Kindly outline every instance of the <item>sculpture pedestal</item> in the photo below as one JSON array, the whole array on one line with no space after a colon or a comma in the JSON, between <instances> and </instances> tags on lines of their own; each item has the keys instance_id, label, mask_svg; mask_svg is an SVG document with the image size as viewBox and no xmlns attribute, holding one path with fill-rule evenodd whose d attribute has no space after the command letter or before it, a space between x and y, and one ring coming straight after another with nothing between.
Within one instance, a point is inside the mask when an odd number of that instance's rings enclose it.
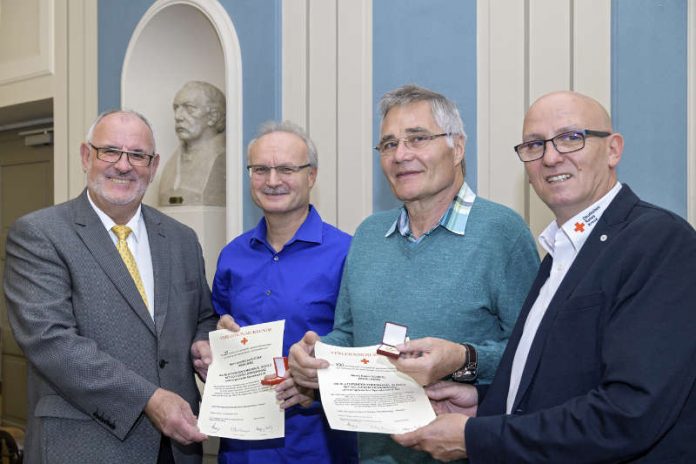
<instances>
[{"instance_id":1,"label":"sculpture pedestal","mask_svg":"<svg viewBox=\"0 0 696 464\"><path fill-rule=\"evenodd\" d=\"M185 224L193 229L198 236L203 251L203 255L205 262L205 269L206 275L209 285L212 285L213 278L215 273L217 260L219 253L226 244L226 231L225 220L226 208L218 206L164 206L157 208L163 213Z\"/></svg>"}]
</instances>

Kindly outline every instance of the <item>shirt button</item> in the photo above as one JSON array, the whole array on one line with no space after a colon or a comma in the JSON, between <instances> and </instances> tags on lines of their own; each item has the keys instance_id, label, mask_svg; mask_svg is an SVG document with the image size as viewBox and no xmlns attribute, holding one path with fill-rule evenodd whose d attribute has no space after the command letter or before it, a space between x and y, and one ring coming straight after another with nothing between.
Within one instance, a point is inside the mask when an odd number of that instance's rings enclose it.
<instances>
[{"instance_id":1,"label":"shirt button","mask_svg":"<svg viewBox=\"0 0 696 464\"><path fill-rule=\"evenodd\" d=\"M273 258L273 260L277 262L279 259L279 258L276 254Z\"/></svg>"},{"instance_id":2,"label":"shirt button","mask_svg":"<svg viewBox=\"0 0 696 464\"><path fill-rule=\"evenodd\" d=\"M265 292L267 296L270 296L271 294L271 290L269 289L270 290L266 290L266 292Z\"/></svg>"}]
</instances>

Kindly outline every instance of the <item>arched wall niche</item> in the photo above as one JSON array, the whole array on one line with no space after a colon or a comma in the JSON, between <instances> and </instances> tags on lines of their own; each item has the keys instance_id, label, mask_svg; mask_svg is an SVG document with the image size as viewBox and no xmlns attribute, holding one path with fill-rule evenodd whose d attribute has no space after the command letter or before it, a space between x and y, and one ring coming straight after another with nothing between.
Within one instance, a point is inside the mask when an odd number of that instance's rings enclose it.
<instances>
[{"instance_id":1,"label":"arched wall niche","mask_svg":"<svg viewBox=\"0 0 696 464\"><path fill-rule=\"evenodd\" d=\"M157 150L161 155L160 170L177 146L178 140L175 134L172 101L176 93L184 83L193 80L203 80L217 86L225 93L227 105L226 142L227 160L226 211L226 238L230 239L242 232L242 184L241 179L242 153L242 73L241 54L237 34L229 15L216 0L158 0L146 12L133 33L125 57L121 82L122 106L142 112L151 121L156 136ZM159 178L155 178L144 200L156 206Z\"/></svg>"},{"instance_id":2,"label":"arched wall niche","mask_svg":"<svg viewBox=\"0 0 696 464\"><path fill-rule=\"evenodd\" d=\"M216 0L158 0L147 10L134 31L126 52L121 80L121 106L141 112L150 120L155 133L157 150L161 158L157 176L148 190L144 202L157 207L160 176L164 166L180 142L175 134L172 102L177 91L188 81L197 80L209 82L222 90L226 96L226 206L223 211L218 207L197 206L183 207L171 206L159 208L197 230L204 251L208 277L212 277L217 254L225 243L242 232L243 224L242 165L242 75L241 54L237 34L229 15Z\"/></svg>"}]
</instances>

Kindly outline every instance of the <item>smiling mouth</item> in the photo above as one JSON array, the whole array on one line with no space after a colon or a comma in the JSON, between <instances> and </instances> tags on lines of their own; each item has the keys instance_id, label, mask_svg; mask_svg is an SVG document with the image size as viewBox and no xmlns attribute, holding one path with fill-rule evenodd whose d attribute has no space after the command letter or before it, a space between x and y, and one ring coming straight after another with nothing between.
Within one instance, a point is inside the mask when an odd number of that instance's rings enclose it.
<instances>
[{"instance_id":1,"label":"smiling mouth","mask_svg":"<svg viewBox=\"0 0 696 464\"><path fill-rule=\"evenodd\" d=\"M560 183L565 181L573 177L569 174L561 174L559 175L551 176L546 178L547 183Z\"/></svg>"},{"instance_id":2,"label":"smiling mouth","mask_svg":"<svg viewBox=\"0 0 696 464\"><path fill-rule=\"evenodd\" d=\"M396 176L397 178L407 176L419 174L419 172L417 171L403 171L405 172L400 172L396 174Z\"/></svg>"},{"instance_id":3,"label":"smiling mouth","mask_svg":"<svg viewBox=\"0 0 696 464\"><path fill-rule=\"evenodd\" d=\"M118 178L110 178L110 181L117 184L121 184L124 185L130 183L131 181L130 179Z\"/></svg>"}]
</instances>

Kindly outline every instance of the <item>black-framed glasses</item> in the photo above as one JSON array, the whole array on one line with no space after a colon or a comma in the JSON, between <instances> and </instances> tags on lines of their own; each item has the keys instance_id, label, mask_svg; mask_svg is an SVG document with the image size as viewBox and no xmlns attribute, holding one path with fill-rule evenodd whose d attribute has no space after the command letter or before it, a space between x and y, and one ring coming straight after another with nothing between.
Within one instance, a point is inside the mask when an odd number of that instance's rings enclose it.
<instances>
[{"instance_id":1,"label":"black-framed glasses","mask_svg":"<svg viewBox=\"0 0 696 464\"><path fill-rule=\"evenodd\" d=\"M96 151L97 158L108 163L116 163L120 161L121 157L125 154L127 157L129 163L133 166L145 167L150 165L152 160L157 155L140 152L134 152L122 150L112 147L99 147L94 145L90 142L87 144Z\"/></svg>"},{"instance_id":2,"label":"black-framed glasses","mask_svg":"<svg viewBox=\"0 0 696 464\"><path fill-rule=\"evenodd\" d=\"M584 129L564 132L549 139L541 139L528 141L515 146L514 149L522 162L527 162L533 161L544 157L547 142L551 142L557 151L562 154L571 153L583 149L585 145L585 140L587 136L606 137L613 135L609 132Z\"/></svg>"},{"instance_id":3,"label":"black-framed glasses","mask_svg":"<svg viewBox=\"0 0 696 464\"><path fill-rule=\"evenodd\" d=\"M308 163L303 165L280 165L276 166L260 165L249 165L246 167L250 177L263 178L268 177L271 171L275 170L278 175L282 177L288 177L299 172L300 171L311 166L312 164Z\"/></svg>"},{"instance_id":4,"label":"black-framed glasses","mask_svg":"<svg viewBox=\"0 0 696 464\"><path fill-rule=\"evenodd\" d=\"M431 141L440 137L453 135L449 133L429 134L425 133L415 133L400 139L396 138L391 138L383 140L373 149L377 150L381 155L390 155L396 152L399 143L403 142L405 147L410 149L417 150L424 148Z\"/></svg>"}]
</instances>

